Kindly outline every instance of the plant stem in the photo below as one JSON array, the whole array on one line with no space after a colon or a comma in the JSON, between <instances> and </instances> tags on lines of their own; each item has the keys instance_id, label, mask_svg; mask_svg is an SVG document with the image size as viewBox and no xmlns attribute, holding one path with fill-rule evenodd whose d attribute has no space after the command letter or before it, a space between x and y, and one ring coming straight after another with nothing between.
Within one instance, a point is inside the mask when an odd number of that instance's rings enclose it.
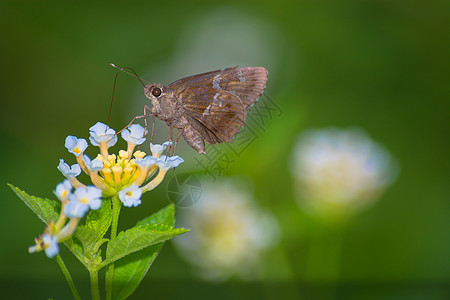
<instances>
[{"instance_id":1,"label":"plant stem","mask_svg":"<svg viewBox=\"0 0 450 300\"><path fill-rule=\"evenodd\" d=\"M311 238L309 247L308 260L308 265L306 268L306 278L312 282L325 282L327 283L326 287L316 294L314 298L317 299L337 299L337 289L339 281L339 272L342 252L343 236L344 235L343 228L338 227L324 232L320 232Z\"/></svg>"},{"instance_id":2,"label":"plant stem","mask_svg":"<svg viewBox=\"0 0 450 300\"><path fill-rule=\"evenodd\" d=\"M56 256L56 261L61 269L66 279L71 290L75 300L81 300L81 299L73 281L70 274L61 257L58 255Z\"/></svg>"},{"instance_id":3,"label":"plant stem","mask_svg":"<svg viewBox=\"0 0 450 300\"><path fill-rule=\"evenodd\" d=\"M94 271L89 271L90 275L91 289L92 295L92 299L95 300L100 300L100 295L98 277L98 271L96 270L92 270Z\"/></svg>"},{"instance_id":4,"label":"plant stem","mask_svg":"<svg viewBox=\"0 0 450 300\"><path fill-rule=\"evenodd\" d=\"M120 200L116 194L112 199L113 207L112 216L111 237L109 242L108 243L108 248L110 244L110 243L114 242L117 236L118 221L119 217L120 211L122 204ZM109 300L112 298L112 284L114 272L114 263L111 263L108 267L108 269L106 273L106 299ZM107 257L109 253L107 248L107 250Z\"/></svg>"}]
</instances>

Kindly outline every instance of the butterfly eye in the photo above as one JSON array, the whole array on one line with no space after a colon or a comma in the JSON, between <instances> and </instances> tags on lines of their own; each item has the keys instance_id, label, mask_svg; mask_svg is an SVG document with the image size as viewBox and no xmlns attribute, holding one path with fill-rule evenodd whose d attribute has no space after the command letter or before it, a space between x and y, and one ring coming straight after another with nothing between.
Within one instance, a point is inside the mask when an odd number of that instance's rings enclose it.
<instances>
[{"instance_id":1,"label":"butterfly eye","mask_svg":"<svg viewBox=\"0 0 450 300\"><path fill-rule=\"evenodd\" d=\"M162 92L160 88L155 87L152 91L152 95L156 97L159 97L160 96Z\"/></svg>"}]
</instances>

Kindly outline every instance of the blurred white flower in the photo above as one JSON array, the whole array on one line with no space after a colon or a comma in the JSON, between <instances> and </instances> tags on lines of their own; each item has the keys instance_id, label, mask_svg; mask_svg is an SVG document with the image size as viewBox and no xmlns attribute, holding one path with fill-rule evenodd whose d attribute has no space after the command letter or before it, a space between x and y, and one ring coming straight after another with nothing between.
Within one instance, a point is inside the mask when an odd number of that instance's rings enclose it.
<instances>
[{"instance_id":1,"label":"blurred white flower","mask_svg":"<svg viewBox=\"0 0 450 300\"><path fill-rule=\"evenodd\" d=\"M367 207L374 202L385 188L392 183L397 174L397 164L384 148L370 139L362 130L356 129L342 130L334 128L320 130L310 130L301 134L294 148L292 167L292 172L295 178L295 185L299 195L299 204L308 211L326 215L333 214L337 215L348 214L359 211Z\"/></svg>"},{"instance_id":2,"label":"blurred white flower","mask_svg":"<svg viewBox=\"0 0 450 300\"><path fill-rule=\"evenodd\" d=\"M261 264L262 255L265 250L273 246L278 242L279 228L278 223L271 214L257 207L253 201L252 196L237 180L230 179L214 182L202 182L203 191L200 198L196 204L189 209L180 210L177 222L183 226L191 229L190 233L174 240L178 252L189 262L199 267L201 276L206 279L213 280L223 280L235 275L244 279L250 279L258 276L258 268Z\"/></svg>"}]
</instances>

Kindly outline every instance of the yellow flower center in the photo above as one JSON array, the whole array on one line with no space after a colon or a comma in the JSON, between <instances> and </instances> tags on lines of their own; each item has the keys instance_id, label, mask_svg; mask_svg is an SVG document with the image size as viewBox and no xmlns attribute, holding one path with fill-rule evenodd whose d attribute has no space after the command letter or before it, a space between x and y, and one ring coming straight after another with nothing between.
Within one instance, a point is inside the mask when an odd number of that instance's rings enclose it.
<instances>
[{"instance_id":1,"label":"yellow flower center","mask_svg":"<svg viewBox=\"0 0 450 300\"><path fill-rule=\"evenodd\" d=\"M121 159L125 159L129 158L128 152L123 150L120 150L119 152L119 156Z\"/></svg>"},{"instance_id":2,"label":"yellow flower center","mask_svg":"<svg viewBox=\"0 0 450 300\"><path fill-rule=\"evenodd\" d=\"M139 150L137 151L133 154L135 158L141 158L145 157L146 153Z\"/></svg>"},{"instance_id":3,"label":"yellow flower center","mask_svg":"<svg viewBox=\"0 0 450 300\"><path fill-rule=\"evenodd\" d=\"M77 147L75 147L73 151L78 154L82 151Z\"/></svg>"},{"instance_id":4,"label":"yellow flower center","mask_svg":"<svg viewBox=\"0 0 450 300\"><path fill-rule=\"evenodd\" d=\"M135 164L135 160L131 159L127 151L120 150L118 156L113 154L109 155L106 159L99 155L98 158L104 162L104 168L99 172L100 178L105 184L117 191L122 189L125 186L127 186L134 182L140 173L139 167ZM137 151L132 155L135 157L145 157L146 153L141 151Z\"/></svg>"}]
</instances>

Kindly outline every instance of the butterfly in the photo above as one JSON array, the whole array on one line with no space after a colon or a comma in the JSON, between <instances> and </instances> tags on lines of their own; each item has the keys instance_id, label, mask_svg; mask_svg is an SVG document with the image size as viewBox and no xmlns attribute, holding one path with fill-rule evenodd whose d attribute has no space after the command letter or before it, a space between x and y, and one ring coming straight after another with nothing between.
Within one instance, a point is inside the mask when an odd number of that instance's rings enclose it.
<instances>
[{"instance_id":1,"label":"butterfly","mask_svg":"<svg viewBox=\"0 0 450 300\"><path fill-rule=\"evenodd\" d=\"M149 83L144 86L144 92L146 97L151 100L151 109L148 105L144 105L144 115L139 117L152 115L167 123L170 128L170 141L172 137L173 128L179 129L179 134L175 142L175 146L181 134L191 147L200 153L206 154L205 149L205 141L210 144L229 143L244 124L247 112L257 101L262 94L266 86L268 71L263 67L246 67L240 68L236 66L182 78L166 86L159 83Z\"/></svg>"}]
</instances>

